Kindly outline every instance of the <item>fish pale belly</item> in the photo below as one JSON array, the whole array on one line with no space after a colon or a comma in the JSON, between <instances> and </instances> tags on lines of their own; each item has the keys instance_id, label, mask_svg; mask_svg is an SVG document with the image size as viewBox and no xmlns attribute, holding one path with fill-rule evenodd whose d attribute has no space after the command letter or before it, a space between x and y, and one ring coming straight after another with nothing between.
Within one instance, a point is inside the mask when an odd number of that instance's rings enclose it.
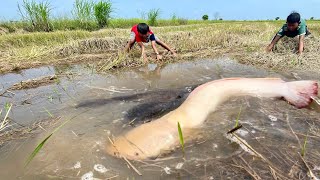
<instances>
[{"instance_id":1,"label":"fish pale belly","mask_svg":"<svg viewBox=\"0 0 320 180\"><path fill-rule=\"evenodd\" d=\"M107 153L116 156L120 156L135 160L143 159L154 158L158 157L161 153L169 151L175 147L179 142L179 138L177 126L175 126L167 121L162 119L160 120L153 121L135 128L124 135L118 137L114 140L114 144L107 144Z\"/></svg>"}]
</instances>

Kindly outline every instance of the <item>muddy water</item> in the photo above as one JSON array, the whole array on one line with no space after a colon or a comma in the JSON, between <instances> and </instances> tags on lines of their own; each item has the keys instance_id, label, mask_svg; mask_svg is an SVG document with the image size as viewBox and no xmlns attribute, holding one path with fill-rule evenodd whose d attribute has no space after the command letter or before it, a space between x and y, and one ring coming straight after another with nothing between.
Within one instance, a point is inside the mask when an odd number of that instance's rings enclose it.
<instances>
[{"instance_id":1,"label":"muddy water","mask_svg":"<svg viewBox=\"0 0 320 180\"><path fill-rule=\"evenodd\" d=\"M57 117L62 117L57 123L72 119L51 137L27 168L23 168L25 160L39 142L45 138L57 126L40 128L40 133L6 142L0 148L0 177L7 179L90 179L94 178L137 179L183 179L250 178L247 172L235 167L240 165L238 161L240 157L250 163L255 164L258 169L264 170L263 163L242 150L240 146L229 141L225 136L226 132L234 126L237 115L241 106L240 121L244 127L236 133L260 153L266 156L279 169L284 172L289 172L294 158L300 150L296 137L292 133L290 127L298 134L310 134L308 145L311 157L320 155L319 127L320 129L319 109L315 104L308 109L299 110L280 100L261 99L244 97L232 99L223 105L214 113L209 116L203 127L196 129L197 135L196 141L187 142L185 150L186 159L182 159L182 153L180 149L153 161L133 162L133 165L144 175L140 176L134 171L129 169L125 161L108 156L104 151L105 146L108 142L108 136L117 135L129 130L138 125L158 117L181 104L190 91L198 85L216 79L231 77L280 77L286 80L307 79L314 79L319 80L319 74L312 72L278 72L268 71L238 64L228 59L222 60L205 60L173 64L162 67L153 64L137 69L104 74L95 72L93 66L44 67L37 69L31 69L15 74L7 74L0 77L2 92L14 84L23 80L55 74L60 77L58 83L32 89L9 92L0 97L1 108L7 103L14 103L10 116L10 127L6 130L23 128L40 120ZM318 159L313 157L315 168L320 166ZM305 137L299 135L300 140L302 144Z\"/></svg>"}]
</instances>

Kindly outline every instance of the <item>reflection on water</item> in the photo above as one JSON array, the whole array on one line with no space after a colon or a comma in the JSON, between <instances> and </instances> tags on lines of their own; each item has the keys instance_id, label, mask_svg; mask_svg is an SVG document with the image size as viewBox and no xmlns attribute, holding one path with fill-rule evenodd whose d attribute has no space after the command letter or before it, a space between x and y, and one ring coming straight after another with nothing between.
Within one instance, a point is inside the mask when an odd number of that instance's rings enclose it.
<instances>
[{"instance_id":1,"label":"reflection on water","mask_svg":"<svg viewBox=\"0 0 320 180\"><path fill-rule=\"evenodd\" d=\"M0 176L10 180L19 177L23 179L37 179L60 178L65 179L94 177L100 179L110 178L123 179L129 178L146 179L153 177L159 177L163 179L193 179L197 178L208 179L223 178L252 179L244 169L248 163L256 168L269 172L269 168L255 158L245 153L238 145L227 140L224 134L234 126L240 107L242 107L240 118L243 128L237 133L260 153L266 156L278 168L289 174L295 158L300 150L296 137L303 143L305 133L310 135L307 146L310 158L320 154L319 147L319 108L315 104L308 109L297 109L289 105L284 101L243 97L235 98L220 106L218 110L210 115L204 125L196 131L195 140L186 144L186 158L182 160L182 153L179 148L175 151L155 161L133 162L133 164L144 176L139 176L126 165L125 161L108 156L104 150L109 137L118 135L142 123L158 117L179 106L187 96L192 89L205 82L217 79L231 77L280 77L286 80L305 79L319 79L319 74L309 72L285 72L277 73L238 64L229 60L203 60L160 66L152 64L145 67L128 71L115 72L106 74L98 74L94 72L92 67L74 66L68 67L46 67L24 71L20 74L8 74L0 77L2 91L19 81L46 75L57 74L60 78L59 83L32 89L12 92L0 97L2 108L7 101L13 103L14 107L10 115L12 128L19 128L52 116L62 116L61 121L73 119L52 136L27 169L23 169L23 164L26 158L36 146L52 129L43 128L42 132L36 136L10 141L3 144L0 150ZM295 132L297 136L293 136L291 129Z\"/></svg>"}]
</instances>

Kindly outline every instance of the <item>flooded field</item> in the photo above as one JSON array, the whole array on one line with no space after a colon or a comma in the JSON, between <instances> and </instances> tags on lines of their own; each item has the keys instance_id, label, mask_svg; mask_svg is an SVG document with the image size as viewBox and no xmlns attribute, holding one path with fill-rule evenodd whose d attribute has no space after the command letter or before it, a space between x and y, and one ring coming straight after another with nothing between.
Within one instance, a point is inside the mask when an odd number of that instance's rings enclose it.
<instances>
[{"instance_id":1,"label":"flooded field","mask_svg":"<svg viewBox=\"0 0 320 180\"><path fill-rule=\"evenodd\" d=\"M202 127L195 129L197 135L191 142L186 139L185 158L180 148L155 160L142 161L130 163L143 175L139 176L124 160L110 156L104 151L109 137L116 136L162 115L179 106L192 90L199 85L212 80L231 77L279 77L285 80L320 80L320 74L316 72L301 71L289 72L279 72L269 71L239 64L228 59L202 60L159 66L153 64L133 70L125 70L109 73L96 73L94 65L86 66L79 65L59 67L48 66L0 76L1 89L0 106L4 109L12 102L12 108L9 114L9 125L0 135L0 177L8 179L153 179L272 179L276 177L283 179L309 179L307 174L310 169L318 178L320 174L320 107L314 103L308 109L297 109L284 101L278 100L253 98L245 97L232 99L218 108L216 112L212 113ZM264 158L258 157L247 152L236 143L230 141L225 134L234 127L240 109L240 123L244 126L235 133L248 144ZM51 136L44 146L29 165L24 169L25 161L37 145L59 125L67 120L71 120ZM45 83L42 78L41 85L22 86L21 81L52 76ZM299 154L306 141L305 160L309 167L307 169ZM18 84L25 88L17 90L9 90Z\"/></svg>"}]
</instances>

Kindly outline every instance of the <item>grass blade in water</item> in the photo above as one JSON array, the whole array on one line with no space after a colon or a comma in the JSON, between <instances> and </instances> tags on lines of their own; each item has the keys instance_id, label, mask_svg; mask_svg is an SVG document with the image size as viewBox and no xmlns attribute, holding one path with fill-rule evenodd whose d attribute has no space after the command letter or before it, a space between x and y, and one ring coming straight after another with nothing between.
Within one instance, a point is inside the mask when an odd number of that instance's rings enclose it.
<instances>
[{"instance_id":1,"label":"grass blade in water","mask_svg":"<svg viewBox=\"0 0 320 180\"><path fill-rule=\"evenodd\" d=\"M183 156L185 154L184 149L184 140L182 131L179 121L178 124L178 130L179 134L180 142L182 148Z\"/></svg>"},{"instance_id":2,"label":"grass blade in water","mask_svg":"<svg viewBox=\"0 0 320 180\"><path fill-rule=\"evenodd\" d=\"M32 160L38 153L42 148L45 143L53 134L52 132L51 134L42 141L35 149L28 158L26 162L25 167L28 166L28 165Z\"/></svg>"},{"instance_id":3,"label":"grass blade in water","mask_svg":"<svg viewBox=\"0 0 320 180\"><path fill-rule=\"evenodd\" d=\"M25 164L25 167L29 166L28 165L38 153L42 148L48 139L56 132L67 123L79 115L84 113L90 110L86 110L86 111L80 113L67 120L55 129L42 141L38 144L38 145L30 155L27 160Z\"/></svg>"},{"instance_id":4,"label":"grass blade in water","mask_svg":"<svg viewBox=\"0 0 320 180\"><path fill-rule=\"evenodd\" d=\"M238 127L239 125L239 120L242 108L242 106L240 106L240 108L239 112L237 116L235 127Z\"/></svg>"},{"instance_id":5,"label":"grass blade in water","mask_svg":"<svg viewBox=\"0 0 320 180\"><path fill-rule=\"evenodd\" d=\"M308 134L307 135L305 138L304 144L301 151L301 156L304 157L306 152L306 146L307 142Z\"/></svg>"},{"instance_id":6,"label":"grass blade in water","mask_svg":"<svg viewBox=\"0 0 320 180\"><path fill-rule=\"evenodd\" d=\"M43 107L44 109L48 114L52 119L54 117L47 108Z\"/></svg>"},{"instance_id":7,"label":"grass blade in water","mask_svg":"<svg viewBox=\"0 0 320 180\"><path fill-rule=\"evenodd\" d=\"M0 130L1 132L4 128L5 129L9 122L8 117L9 114L12 107L12 104L8 105L5 106L8 106L4 109L6 109L6 113L4 118L0 125ZM2 114L2 109L1 112L0 114Z\"/></svg>"}]
</instances>

